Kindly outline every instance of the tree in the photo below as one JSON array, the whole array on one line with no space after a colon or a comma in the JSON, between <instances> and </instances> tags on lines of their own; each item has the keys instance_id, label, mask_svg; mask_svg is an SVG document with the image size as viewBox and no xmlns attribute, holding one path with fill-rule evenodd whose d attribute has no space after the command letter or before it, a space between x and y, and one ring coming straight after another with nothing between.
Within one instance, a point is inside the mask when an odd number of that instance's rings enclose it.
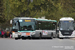
<instances>
[{"instance_id":1,"label":"tree","mask_svg":"<svg viewBox=\"0 0 75 50\"><path fill-rule=\"evenodd\" d=\"M4 4L3 3L4 8L5 8L3 13L5 17L3 17L7 20L9 20L15 17L24 17L22 16L29 17L37 17L35 18L39 17L46 16L47 19L53 19L58 20L59 18L67 16L67 17L70 16L74 18L75 18L75 8L74 4L75 6L75 1L73 0L31 0L33 1L29 0L3 0Z\"/></svg>"},{"instance_id":2,"label":"tree","mask_svg":"<svg viewBox=\"0 0 75 50\"><path fill-rule=\"evenodd\" d=\"M1 24L3 21L4 23L5 17L3 13L4 9L3 4L3 0L0 0L0 20Z\"/></svg>"}]
</instances>

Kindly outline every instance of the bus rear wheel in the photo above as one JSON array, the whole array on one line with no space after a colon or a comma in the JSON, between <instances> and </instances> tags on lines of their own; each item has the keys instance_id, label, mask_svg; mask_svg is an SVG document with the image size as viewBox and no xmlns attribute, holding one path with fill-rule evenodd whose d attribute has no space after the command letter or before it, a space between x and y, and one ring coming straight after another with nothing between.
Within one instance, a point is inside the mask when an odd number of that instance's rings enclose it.
<instances>
[{"instance_id":1,"label":"bus rear wheel","mask_svg":"<svg viewBox=\"0 0 75 50\"><path fill-rule=\"evenodd\" d=\"M42 37L42 34L40 33L39 39L43 38Z\"/></svg>"},{"instance_id":2,"label":"bus rear wheel","mask_svg":"<svg viewBox=\"0 0 75 50\"><path fill-rule=\"evenodd\" d=\"M27 38L23 37L22 36L22 40L25 40Z\"/></svg>"},{"instance_id":3,"label":"bus rear wheel","mask_svg":"<svg viewBox=\"0 0 75 50\"><path fill-rule=\"evenodd\" d=\"M52 33L50 39L53 39L53 35Z\"/></svg>"}]
</instances>

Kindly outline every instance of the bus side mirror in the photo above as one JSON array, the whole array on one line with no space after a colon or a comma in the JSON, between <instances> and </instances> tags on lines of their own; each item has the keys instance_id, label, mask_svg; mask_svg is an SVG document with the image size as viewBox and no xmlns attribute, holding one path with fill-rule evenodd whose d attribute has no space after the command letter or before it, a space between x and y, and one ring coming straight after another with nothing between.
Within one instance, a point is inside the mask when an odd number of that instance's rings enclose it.
<instances>
[{"instance_id":1,"label":"bus side mirror","mask_svg":"<svg viewBox=\"0 0 75 50\"><path fill-rule=\"evenodd\" d=\"M15 27L16 25L16 23L19 22L19 21L15 22L14 23Z\"/></svg>"},{"instance_id":2,"label":"bus side mirror","mask_svg":"<svg viewBox=\"0 0 75 50\"><path fill-rule=\"evenodd\" d=\"M10 24L12 24L12 20L10 20Z\"/></svg>"}]
</instances>

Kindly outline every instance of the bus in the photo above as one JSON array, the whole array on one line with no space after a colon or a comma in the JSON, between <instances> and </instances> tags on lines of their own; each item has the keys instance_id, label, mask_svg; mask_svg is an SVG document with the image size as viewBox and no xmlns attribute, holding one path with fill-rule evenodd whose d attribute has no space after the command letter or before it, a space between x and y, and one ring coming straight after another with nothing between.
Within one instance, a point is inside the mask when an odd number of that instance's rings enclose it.
<instances>
[{"instance_id":1,"label":"bus","mask_svg":"<svg viewBox=\"0 0 75 50\"><path fill-rule=\"evenodd\" d=\"M70 17L63 17L61 18L60 19L58 25L59 27L58 38L62 39L66 37L75 37L75 25L74 27L75 24L74 19Z\"/></svg>"},{"instance_id":2,"label":"bus","mask_svg":"<svg viewBox=\"0 0 75 50\"><path fill-rule=\"evenodd\" d=\"M12 30L12 38L19 39L20 38L24 39L29 38L29 39L34 38L41 38L39 39L44 38L49 38L53 39L51 38L56 37L57 23L57 21L55 20L41 19L32 18L24 17L14 17L16 18L12 19L12 27L13 25Z\"/></svg>"}]
</instances>

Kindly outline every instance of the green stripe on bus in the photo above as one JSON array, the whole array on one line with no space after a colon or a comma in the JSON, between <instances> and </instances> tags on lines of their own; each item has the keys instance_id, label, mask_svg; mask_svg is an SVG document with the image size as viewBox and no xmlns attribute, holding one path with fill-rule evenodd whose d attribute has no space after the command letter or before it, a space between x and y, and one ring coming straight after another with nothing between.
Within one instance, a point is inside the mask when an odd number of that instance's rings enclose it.
<instances>
[{"instance_id":1,"label":"green stripe on bus","mask_svg":"<svg viewBox=\"0 0 75 50\"><path fill-rule=\"evenodd\" d=\"M33 31L17 31L20 32L35 32Z\"/></svg>"}]
</instances>

